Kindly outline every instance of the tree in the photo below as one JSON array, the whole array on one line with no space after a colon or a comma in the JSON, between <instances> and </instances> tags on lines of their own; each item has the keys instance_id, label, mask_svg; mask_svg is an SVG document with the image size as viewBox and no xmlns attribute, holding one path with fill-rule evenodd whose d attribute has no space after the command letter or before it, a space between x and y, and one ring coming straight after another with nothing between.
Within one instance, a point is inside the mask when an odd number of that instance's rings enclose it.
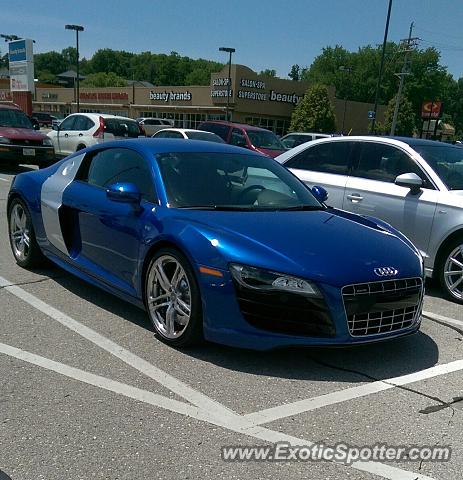
<instances>
[{"instance_id":1,"label":"tree","mask_svg":"<svg viewBox=\"0 0 463 480\"><path fill-rule=\"evenodd\" d=\"M416 115L412 104L407 97L403 96L400 102L395 133L396 136L412 136L416 128ZM385 114L385 119L384 124L380 126L383 133L388 135L390 132L392 124L396 101L397 95L389 101Z\"/></svg>"},{"instance_id":2,"label":"tree","mask_svg":"<svg viewBox=\"0 0 463 480\"><path fill-rule=\"evenodd\" d=\"M288 77L294 81L299 81L301 76L301 69L299 65L297 64L293 65L292 65L291 69L288 75Z\"/></svg>"},{"instance_id":3,"label":"tree","mask_svg":"<svg viewBox=\"0 0 463 480\"><path fill-rule=\"evenodd\" d=\"M299 103L294 110L291 118L291 122L289 130L293 132L308 132L333 133L336 129L334 109L329 98L327 87L319 84L315 84L307 90L303 98Z\"/></svg>"},{"instance_id":4,"label":"tree","mask_svg":"<svg viewBox=\"0 0 463 480\"><path fill-rule=\"evenodd\" d=\"M74 47L67 47L61 51L61 55L62 55L64 60L66 61L69 67L70 68L75 69L77 64L77 49Z\"/></svg>"},{"instance_id":5,"label":"tree","mask_svg":"<svg viewBox=\"0 0 463 480\"><path fill-rule=\"evenodd\" d=\"M49 52L34 54L34 67L37 75L39 76L41 71L47 71L52 74L56 75L68 70L70 66L61 53L54 51Z\"/></svg>"},{"instance_id":6,"label":"tree","mask_svg":"<svg viewBox=\"0 0 463 480\"><path fill-rule=\"evenodd\" d=\"M277 77L276 76L276 70L274 69L265 69L260 72L259 75L268 77L273 78Z\"/></svg>"},{"instance_id":7,"label":"tree","mask_svg":"<svg viewBox=\"0 0 463 480\"><path fill-rule=\"evenodd\" d=\"M117 75L113 72L106 73L104 72L98 72L100 73L91 74L87 76L85 80L81 81L80 84L83 87L99 88L106 87L123 87L127 86L127 81Z\"/></svg>"}]
</instances>

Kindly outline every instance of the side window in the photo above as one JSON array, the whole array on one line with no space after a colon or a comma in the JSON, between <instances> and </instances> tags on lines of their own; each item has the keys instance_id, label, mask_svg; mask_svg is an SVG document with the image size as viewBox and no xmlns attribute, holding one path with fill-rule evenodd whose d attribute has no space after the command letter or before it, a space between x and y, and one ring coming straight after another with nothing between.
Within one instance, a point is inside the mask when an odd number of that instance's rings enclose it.
<instances>
[{"instance_id":1,"label":"side window","mask_svg":"<svg viewBox=\"0 0 463 480\"><path fill-rule=\"evenodd\" d=\"M290 168L294 168L332 174L347 175L349 168L349 154L351 146L349 142L329 142L307 148L291 159L285 166Z\"/></svg>"},{"instance_id":2,"label":"side window","mask_svg":"<svg viewBox=\"0 0 463 480\"><path fill-rule=\"evenodd\" d=\"M86 117L81 115L77 116L76 115L76 119L73 125L72 129L75 130L85 131L93 127L94 125L92 121ZM89 121L91 125L90 127L89 125Z\"/></svg>"},{"instance_id":3,"label":"side window","mask_svg":"<svg viewBox=\"0 0 463 480\"><path fill-rule=\"evenodd\" d=\"M173 131L171 132L170 133L170 138L174 138L178 139L178 138L182 139L184 138L182 134L178 132Z\"/></svg>"},{"instance_id":4,"label":"side window","mask_svg":"<svg viewBox=\"0 0 463 480\"><path fill-rule=\"evenodd\" d=\"M201 126L201 130L209 131L216 134L221 137L224 141L227 141L228 131L229 133L229 127L225 125L208 123L205 123L205 124Z\"/></svg>"},{"instance_id":5,"label":"side window","mask_svg":"<svg viewBox=\"0 0 463 480\"><path fill-rule=\"evenodd\" d=\"M165 131L167 132L160 131L154 135L154 138L170 138L170 132Z\"/></svg>"},{"instance_id":6,"label":"side window","mask_svg":"<svg viewBox=\"0 0 463 480\"><path fill-rule=\"evenodd\" d=\"M242 147L246 147L247 145L246 139L242 131L236 128L233 128L230 141L230 144Z\"/></svg>"},{"instance_id":7,"label":"side window","mask_svg":"<svg viewBox=\"0 0 463 480\"><path fill-rule=\"evenodd\" d=\"M140 191L144 199L153 202L156 198L153 176L144 158L137 153L131 150L122 148L111 148L98 151L94 156L83 162L81 171L78 172L77 178L88 183L99 187L106 188L114 183L121 182L129 182L135 184Z\"/></svg>"},{"instance_id":8,"label":"side window","mask_svg":"<svg viewBox=\"0 0 463 480\"><path fill-rule=\"evenodd\" d=\"M74 116L66 118L60 125L60 130L72 130L73 128L73 126L77 116Z\"/></svg>"},{"instance_id":9,"label":"side window","mask_svg":"<svg viewBox=\"0 0 463 480\"><path fill-rule=\"evenodd\" d=\"M415 173L425 181L425 186L430 187L431 183L427 180L426 176L410 157L403 151L393 146L389 145L371 142L364 142L360 148L358 158L358 164L352 173L353 176L374 180L393 183L396 177L404 173Z\"/></svg>"}]
</instances>

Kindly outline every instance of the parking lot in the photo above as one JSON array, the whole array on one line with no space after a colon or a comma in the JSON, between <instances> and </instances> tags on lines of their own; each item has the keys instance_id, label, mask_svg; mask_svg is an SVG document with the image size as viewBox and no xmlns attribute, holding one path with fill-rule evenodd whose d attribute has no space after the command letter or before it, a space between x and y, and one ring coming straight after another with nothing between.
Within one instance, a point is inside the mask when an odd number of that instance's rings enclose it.
<instances>
[{"instance_id":1,"label":"parking lot","mask_svg":"<svg viewBox=\"0 0 463 480\"><path fill-rule=\"evenodd\" d=\"M29 167L21 167L16 171L0 171L0 469L13 480L44 479L166 479L170 478L281 479L458 479L463 468L463 307L441 298L438 287L428 281L421 331L416 335L374 345L350 348L293 348L261 353L208 344L188 350L175 350L158 341L144 312L56 268L32 272L17 267L11 255L7 231L6 200L13 175ZM309 446L314 443L332 446L340 442L357 447L385 444L391 446L452 446L450 462L411 461L357 461L350 465L325 461L224 461L221 457L222 446L261 446L279 442Z\"/></svg>"}]
</instances>

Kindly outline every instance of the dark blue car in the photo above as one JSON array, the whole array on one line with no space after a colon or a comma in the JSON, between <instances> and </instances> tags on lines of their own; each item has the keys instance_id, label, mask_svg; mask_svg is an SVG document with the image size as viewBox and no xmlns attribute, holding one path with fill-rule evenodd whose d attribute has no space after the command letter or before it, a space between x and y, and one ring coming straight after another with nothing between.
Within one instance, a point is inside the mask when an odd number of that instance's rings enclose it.
<instances>
[{"instance_id":1,"label":"dark blue car","mask_svg":"<svg viewBox=\"0 0 463 480\"><path fill-rule=\"evenodd\" d=\"M288 345L320 345L365 343L417 332L420 324L423 294L423 265L419 252L402 234L381 221L348 213L325 206L322 189L311 191L287 170L271 158L236 147L201 141L138 139L101 144L78 152L45 170L17 174L8 197L8 216L11 247L17 263L26 268L36 267L46 258L90 283L146 309L158 336L169 345L185 346L203 339L230 345L258 349L266 349Z\"/></svg>"}]
</instances>

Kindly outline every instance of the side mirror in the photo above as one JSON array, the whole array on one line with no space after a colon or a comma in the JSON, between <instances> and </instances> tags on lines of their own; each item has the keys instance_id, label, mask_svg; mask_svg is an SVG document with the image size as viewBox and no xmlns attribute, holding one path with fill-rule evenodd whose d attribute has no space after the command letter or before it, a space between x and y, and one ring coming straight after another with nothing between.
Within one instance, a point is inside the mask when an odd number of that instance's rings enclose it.
<instances>
[{"instance_id":1,"label":"side mirror","mask_svg":"<svg viewBox=\"0 0 463 480\"><path fill-rule=\"evenodd\" d=\"M319 202L324 203L328 198L328 193L326 189L320 186L314 185L311 189L312 193Z\"/></svg>"},{"instance_id":2,"label":"side mirror","mask_svg":"<svg viewBox=\"0 0 463 480\"><path fill-rule=\"evenodd\" d=\"M413 194L418 193L423 186L423 181L417 174L413 173L405 173L396 177L394 184L405 187L410 189Z\"/></svg>"},{"instance_id":3,"label":"side mirror","mask_svg":"<svg viewBox=\"0 0 463 480\"><path fill-rule=\"evenodd\" d=\"M60 126L55 124L52 124L52 129L58 131L60 130Z\"/></svg>"},{"instance_id":4,"label":"side mirror","mask_svg":"<svg viewBox=\"0 0 463 480\"><path fill-rule=\"evenodd\" d=\"M38 123L34 123L36 124L33 124L33 129L38 131L39 129L40 131L40 125Z\"/></svg>"},{"instance_id":5,"label":"side mirror","mask_svg":"<svg viewBox=\"0 0 463 480\"><path fill-rule=\"evenodd\" d=\"M126 182L119 182L110 185L106 190L107 197L113 201L124 203L139 204L141 200L141 193L136 185L132 183Z\"/></svg>"}]
</instances>

